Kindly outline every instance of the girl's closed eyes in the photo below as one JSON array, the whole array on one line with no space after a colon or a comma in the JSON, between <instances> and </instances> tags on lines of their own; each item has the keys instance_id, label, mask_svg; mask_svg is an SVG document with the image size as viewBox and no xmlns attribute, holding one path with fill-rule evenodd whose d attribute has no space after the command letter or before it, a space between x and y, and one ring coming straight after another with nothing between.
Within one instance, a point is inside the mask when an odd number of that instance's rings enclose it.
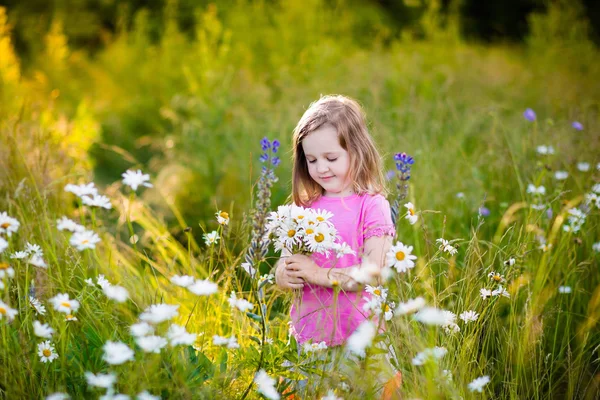
<instances>
[{"instance_id":1,"label":"girl's closed eyes","mask_svg":"<svg viewBox=\"0 0 600 400\"><path fill-rule=\"evenodd\" d=\"M328 161L333 162L337 160L337 158L333 159L327 159ZM317 161L315 160L308 160L309 163L313 164L313 163Z\"/></svg>"}]
</instances>

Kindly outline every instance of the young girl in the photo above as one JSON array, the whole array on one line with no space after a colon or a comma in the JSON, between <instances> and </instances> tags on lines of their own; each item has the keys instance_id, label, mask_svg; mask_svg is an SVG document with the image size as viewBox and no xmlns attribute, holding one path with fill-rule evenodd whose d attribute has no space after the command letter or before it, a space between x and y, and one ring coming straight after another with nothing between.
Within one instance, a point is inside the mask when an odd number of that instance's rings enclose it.
<instances>
[{"instance_id":1,"label":"young girl","mask_svg":"<svg viewBox=\"0 0 600 400\"><path fill-rule=\"evenodd\" d=\"M297 254L282 257L277 263L276 276L277 285L282 288L302 290L299 301L295 301L291 309L291 329L299 344L325 342L329 348L342 346L359 325L371 316L363 310L364 298L363 287L352 278L349 272L354 266L359 268L367 263L383 268L386 254L391 247L395 229L391 217L390 205L386 199L381 158L367 129L364 115L358 103L347 96L323 96L311 105L297 124L293 136L293 162L292 199L296 205L329 211L334 215L330 220L338 231L341 241L349 245L355 252L338 258L333 254L328 257L317 252L309 256ZM399 385L400 376L392 376L392 384ZM335 286L340 289L336 295Z\"/></svg>"}]
</instances>

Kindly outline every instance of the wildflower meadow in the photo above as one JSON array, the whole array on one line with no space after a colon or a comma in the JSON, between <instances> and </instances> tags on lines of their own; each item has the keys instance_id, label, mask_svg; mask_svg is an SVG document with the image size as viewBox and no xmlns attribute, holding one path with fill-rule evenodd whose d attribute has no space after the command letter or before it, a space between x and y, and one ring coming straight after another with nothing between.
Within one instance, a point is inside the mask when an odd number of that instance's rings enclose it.
<instances>
[{"instance_id":1,"label":"wildflower meadow","mask_svg":"<svg viewBox=\"0 0 600 400\"><path fill-rule=\"evenodd\" d=\"M393 348L402 380L390 399L600 399L600 167L600 54L590 38L578 2L550 2L546 11L529 15L530 32L522 45L484 45L466 41L456 29L452 13L443 16L434 0L413 27L393 37L373 5L312 0L285 4L241 1L235 6L199 5L190 14L194 28L186 33L176 21L177 2L166 1L158 34L147 11L120 11L115 35L104 34L102 48L91 54L73 44L59 13L26 58L19 55L12 34L11 9L0 9L0 399L380 399L377 358L383 345ZM273 270L282 251L347 253L326 213L318 214L290 205L292 128L311 102L328 93L341 93L357 99L365 107L370 131L383 155L396 234L383 272L364 264L351 273L364 286L365 310L379 317L360 326L344 346L360 361L344 369L331 368L334 353L323 343L298 344L289 330L289 308L296 293L276 287ZM295 384L309 374L313 377L306 388ZM315 225L301 225L300 218L314 219Z\"/></svg>"}]
</instances>

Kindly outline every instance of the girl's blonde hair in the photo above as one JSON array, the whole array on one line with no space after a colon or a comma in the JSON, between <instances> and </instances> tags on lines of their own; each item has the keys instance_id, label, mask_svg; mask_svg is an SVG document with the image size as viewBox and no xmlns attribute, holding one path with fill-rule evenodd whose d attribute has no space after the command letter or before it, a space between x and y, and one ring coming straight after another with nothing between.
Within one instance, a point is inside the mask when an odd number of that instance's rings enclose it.
<instances>
[{"instance_id":1,"label":"girl's blonde hair","mask_svg":"<svg viewBox=\"0 0 600 400\"><path fill-rule=\"evenodd\" d=\"M348 97L340 95L327 95L312 103L303 115L293 131L292 201L296 204L306 207L321 196L324 191L322 187L310 177L305 156L301 142L305 137L325 124L329 124L336 129L341 147L348 151L350 163L349 178L353 184L354 192L360 195L366 193L387 195L384 177L382 160L366 125L364 112L358 102Z\"/></svg>"}]
</instances>

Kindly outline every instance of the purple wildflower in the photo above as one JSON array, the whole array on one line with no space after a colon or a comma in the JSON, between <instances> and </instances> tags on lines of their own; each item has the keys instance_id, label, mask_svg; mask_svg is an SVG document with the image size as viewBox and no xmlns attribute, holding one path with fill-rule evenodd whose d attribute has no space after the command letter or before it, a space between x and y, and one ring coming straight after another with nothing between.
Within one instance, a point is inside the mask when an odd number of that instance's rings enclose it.
<instances>
[{"instance_id":1,"label":"purple wildflower","mask_svg":"<svg viewBox=\"0 0 600 400\"><path fill-rule=\"evenodd\" d=\"M490 215L490 210L484 206L481 206L478 211L481 216L486 217Z\"/></svg>"},{"instance_id":2,"label":"purple wildflower","mask_svg":"<svg viewBox=\"0 0 600 400\"><path fill-rule=\"evenodd\" d=\"M387 181L388 180L389 180L393 179L396 174L396 171L392 169L393 170L388 170L386 174Z\"/></svg>"},{"instance_id":3,"label":"purple wildflower","mask_svg":"<svg viewBox=\"0 0 600 400\"><path fill-rule=\"evenodd\" d=\"M526 119L533 122L534 121L536 120L536 114L532 109L528 108L527 108L523 114L525 118Z\"/></svg>"},{"instance_id":4,"label":"purple wildflower","mask_svg":"<svg viewBox=\"0 0 600 400\"><path fill-rule=\"evenodd\" d=\"M264 137L260 142L262 150L264 151L268 150L271 146L271 144L267 137Z\"/></svg>"},{"instance_id":5,"label":"purple wildflower","mask_svg":"<svg viewBox=\"0 0 600 400\"><path fill-rule=\"evenodd\" d=\"M279 157L273 157L271 161L273 166L277 166L280 164L280 160Z\"/></svg>"},{"instance_id":6,"label":"purple wildflower","mask_svg":"<svg viewBox=\"0 0 600 400\"><path fill-rule=\"evenodd\" d=\"M548 219L552 219L553 215L553 212L551 208L548 208L546 211L546 215Z\"/></svg>"},{"instance_id":7,"label":"purple wildflower","mask_svg":"<svg viewBox=\"0 0 600 400\"><path fill-rule=\"evenodd\" d=\"M576 121L572 122L572 127L576 129L577 130L582 131L584 129L582 124L580 122Z\"/></svg>"},{"instance_id":8,"label":"purple wildflower","mask_svg":"<svg viewBox=\"0 0 600 400\"><path fill-rule=\"evenodd\" d=\"M392 170L387 173L388 179L392 179L394 175L398 175L398 180L396 184L398 191L397 197L396 198L391 206L392 220L395 223L399 214L402 200L406 198L408 194L408 181L410 178L411 167L416 161L409 155L405 153L395 153L394 158L396 165L396 169L399 173Z\"/></svg>"},{"instance_id":9,"label":"purple wildflower","mask_svg":"<svg viewBox=\"0 0 600 400\"><path fill-rule=\"evenodd\" d=\"M269 158L268 154L267 153L263 153L260 157L261 158L259 158L261 162L266 162Z\"/></svg>"},{"instance_id":10,"label":"purple wildflower","mask_svg":"<svg viewBox=\"0 0 600 400\"><path fill-rule=\"evenodd\" d=\"M276 153L280 145L280 143L276 138L272 143L273 149L273 153Z\"/></svg>"}]
</instances>

